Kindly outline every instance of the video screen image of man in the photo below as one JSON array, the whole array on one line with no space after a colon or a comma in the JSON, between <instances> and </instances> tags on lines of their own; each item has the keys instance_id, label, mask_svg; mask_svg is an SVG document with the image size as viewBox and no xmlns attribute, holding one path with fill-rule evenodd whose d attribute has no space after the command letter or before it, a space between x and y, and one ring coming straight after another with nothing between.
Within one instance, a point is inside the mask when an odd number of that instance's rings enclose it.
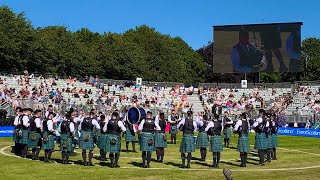
<instances>
[{"instance_id":1,"label":"video screen image of man","mask_svg":"<svg viewBox=\"0 0 320 180\"><path fill-rule=\"evenodd\" d=\"M262 24L240 25L214 26L213 66L214 73L239 72L299 72L301 64L301 27L302 23L275 23L273 24Z\"/></svg>"}]
</instances>

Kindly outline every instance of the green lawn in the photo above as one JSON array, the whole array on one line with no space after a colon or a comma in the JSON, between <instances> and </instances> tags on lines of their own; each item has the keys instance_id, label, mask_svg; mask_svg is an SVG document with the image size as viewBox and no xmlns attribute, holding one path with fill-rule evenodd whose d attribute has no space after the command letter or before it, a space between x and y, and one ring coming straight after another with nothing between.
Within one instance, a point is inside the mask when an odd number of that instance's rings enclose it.
<instances>
[{"instance_id":1,"label":"green lawn","mask_svg":"<svg viewBox=\"0 0 320 180\"><path fill-rule=\"evenodd\" d=\"M141 153L130 153L122 152L119 161L121 169L113 169L109 168L109 161L101 163L97 158L99 150L95 149L94 167L86 167L79 164L81 161L81 155L74 156L69 159L75 164L71 165L66 165L60 164L60 152L55 151L52 158L58 162L49 164L42 162L17 158L0 153L0 169L1 179L33 179L37 178L44 179L103 179L107 178L136 179L224 179L222 169L225 168L231 169L236 179L313 179L320 176L320 139L299 137L279 136L279 141L281 148L278 149L278 160L267 164L263 167L257 166L258 160L254 152L248 156L248 163L247 168L240 168L238 160L239 154L234 148L224 149L221 155L220 169L215 169L208 166L212 164L212 154L208 152L207 160L204 164L196 159L200 157L199 149L193 154L194 160L192 160L191 169L187 170L177 168L181 164L179 149L179 145L181 137L179 135L177 145L169 144L165 152L165 156L164 163L151 162L151 169L146 169L140 168L141 164ZM0 149L13 145L12 138L0 138ZM236 147L237 138L231 138L231 146ZM11 147L4 149L4 153L11 155ZM253 146L254 133L251 136L251 143ZM122 141L122 149L125 149L125 143ZM153 152L153 158L155 158L155 152ZM82 150L77 149L78 153ZM58 143L55 148L58 149ZM43 156L42 152L39 156Z\"/></svg>"}]
</instances>

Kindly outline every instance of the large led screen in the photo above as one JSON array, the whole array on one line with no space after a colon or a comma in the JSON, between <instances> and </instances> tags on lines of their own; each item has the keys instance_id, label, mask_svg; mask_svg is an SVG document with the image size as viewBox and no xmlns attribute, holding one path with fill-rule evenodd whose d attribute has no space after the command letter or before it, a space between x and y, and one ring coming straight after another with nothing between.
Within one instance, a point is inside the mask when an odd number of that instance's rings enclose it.
<instances>
[{"instance_id":1,"label":"large led screen","mask_svg":"<svg viewBox=\"0 0 320 180\"><path fill-rule=\"evenodd\" d=\"M296 23L284 23L262 24L236 25L218 26L214 26L213 65L213 69L214 73L239 72L299 72L301 68L301 28L302 22Z\"/></svg>"}]
</instances>

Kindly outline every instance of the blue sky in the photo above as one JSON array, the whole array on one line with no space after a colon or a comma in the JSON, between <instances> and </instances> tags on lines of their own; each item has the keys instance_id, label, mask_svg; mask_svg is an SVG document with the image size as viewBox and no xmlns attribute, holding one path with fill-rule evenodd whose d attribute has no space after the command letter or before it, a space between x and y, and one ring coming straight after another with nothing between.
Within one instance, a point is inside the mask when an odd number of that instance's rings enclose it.
<instances>
[{"instance_id":1,"label":"blue sky","mask_svg":"<svg viewBox=\"0 0 320 180\"><path fill-rule=\"evenodd\" d=\"M282 22L294 22L301 21L305 24L302 27L302 38L313 37L320 37L320 12L319 14L320 1L316 0L301 1L297 0L269 0L265 1L243 0L157 0L85 0L0 0L0 5L8 5L15 13L25 12L26 16L32 23L34 27L43 27L51 25L63 25L74 31L84 27L98 33L111 32L122 33L131 28L144 24L155 28L159 32L173 36L179 36L185 40L193 49L197 49L207 44L213 38L212 25L240 24Z\"/></svg>"}]
</instances>

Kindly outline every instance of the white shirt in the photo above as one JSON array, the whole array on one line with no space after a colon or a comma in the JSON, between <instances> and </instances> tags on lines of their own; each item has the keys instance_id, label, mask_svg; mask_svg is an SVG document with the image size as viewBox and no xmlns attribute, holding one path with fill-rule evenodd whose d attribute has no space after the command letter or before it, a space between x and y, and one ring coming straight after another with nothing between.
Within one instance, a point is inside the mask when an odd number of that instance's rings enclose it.
<instances>
[{"instance_id":1,"label":"white shirt","mask_svg":"<svg viewBox=\"0 0 320 180\"><path fill-rule=\"evenodd\" d=\"M19 124L19 119L20 115L17 115L15 118L14 122L14 126L18 126Z\"/></svg>"},{"instance_id":2,"label":"white shirt","mask_svg":"<svg viewBox=\"0 0 320 180\"><path fill-rule=\"evenodd\" d=\"M242 120L238 120L234 128L234 131L238 131L239 127L242 126ZM247 121L248 125L248 129L250 126L249 121L248 123ZM246 120L245 119L245 121L246 121Z\"/></svg>"},{"instance_id":3,"label":"white shirt","mask_svg":"<svg viewBox=\"0 0 320 180\"><path fill-rule=\"evenodd\" d=\"M171 120L171 116L173 115L169 115L168 118L168 122L171 123L176 123L176 122ZM178 119L175 120L178 121L179 121L180 118L177 114L178 118Z\"/></svg>"},{"instance_id":4,"label":"white shirt","mask_svg":"<svg viewBox=\"0 0 320 180\"><path fill-rule=\"evenodd\" d=\"M119 120L117 124L118 124L118 125L121 129L122 131L126 131L126 128L121 120ZM107 126L109 122L109 120L104 121L106 122L103 128L103 131L106 132L107 130Z\"/></svg>"},{"instance_id":5,"label":"white shirt","mask_svg":"<svg viewBox=\"0 0 320 180\"><path fill-rule=\"evenodd\" d=\"M30 123L29 122L29 117L26 115L24 115L22 120L23 124L25 127L29 127Z\"/></svg>"},{"instance_id":6,"label":"white shirt","mask_svg":"<svg viewBox=\"0 0 320 180\"><path fill-rule=\"evenodd\" d=\"M47 123L48 131L52 132L53 130L53 120L47 120Z\"/></svg>"},{"instance_id":7,"label":"white shirt","mask_svg":"<svg viewBox=\"0 0 320 180\"><path fill-rule=\"evenodd\" d=\"M180 127L180 126L185 124L185 118L183 118L178 124L177 126ZM194 132L196 132L197 128L197 123L198 122L194 121L193 120Z\"/></svg>"},{"instance_id":8,"label":"white shirt","mask_svg":"<svg viewBox=\"0 0 320 180\"><path fill-rule=\"evenodd\" d=\"M93 125L97 128L95 129L100 129L100 126L98 122L96 122L98 121L92 118L92 125ZM81 129L82 123L84 119L82 119L80 124L79 127L79 132Z\"/></svg>"},{"instance_id":9,"label":"white shirt","mask_svg":"<svg viewBox=\"0 0 320 180\"><path fill-rule=\"evenodd\" d=\"M42 120L38 117L35 118L35 123L37 128L41 128L42 126L41 121Z\"/></svg>"},{"instance_id":10,"label":"white shirt","mask_svg":"<svg viewBox=\"0 0 320 180\"><path fill-rule=\"evenodd\" d=\"M259 119L258 117L253 125L253 127L257 127L259 124L263 122L263 121L262 117L259 117ZM269 121L266 121L266 126L264 127L269 127Z\"/></svg>"},{"instance_id":11,"label":"white shirt","mask_svg":"<svg viewBox=\"0 0 320 180\"><path fill-rule=\"evenodd\" d=\"M74 123L72 122L70 122L69 127L71 133L74 133L74 129L75 131L74 127ZM59 125L59 128L58 130L61 134L61 127L62 121ZM64 119L64 121L65 121L65 120Z\"/></svg>"},{"instance_id":12,"label":"white shirt","mask_svg":"<svg viewBox=\"0 0 320 180\"><path fill-rule=\"evenodd\" d=\"M210 121L205 129L205 131L208 131L209 129L214 127L214 121ZM222 125L222 127L223 127L223 126Z\"/></svg>"},{"instance_id":13,"label":"white shirt","mask_svg":"<svg viewBox=\"0 0 320 180\"><path fill-rule=\"evenodd\" d=\"M140 132L141 131L143 130L144 122L145 124L145 119L143 119L140 123L138 128ZM158 123L156 121L155 124L156 130L161 130L161 129Z\"/></svg>"}]
</instances>

